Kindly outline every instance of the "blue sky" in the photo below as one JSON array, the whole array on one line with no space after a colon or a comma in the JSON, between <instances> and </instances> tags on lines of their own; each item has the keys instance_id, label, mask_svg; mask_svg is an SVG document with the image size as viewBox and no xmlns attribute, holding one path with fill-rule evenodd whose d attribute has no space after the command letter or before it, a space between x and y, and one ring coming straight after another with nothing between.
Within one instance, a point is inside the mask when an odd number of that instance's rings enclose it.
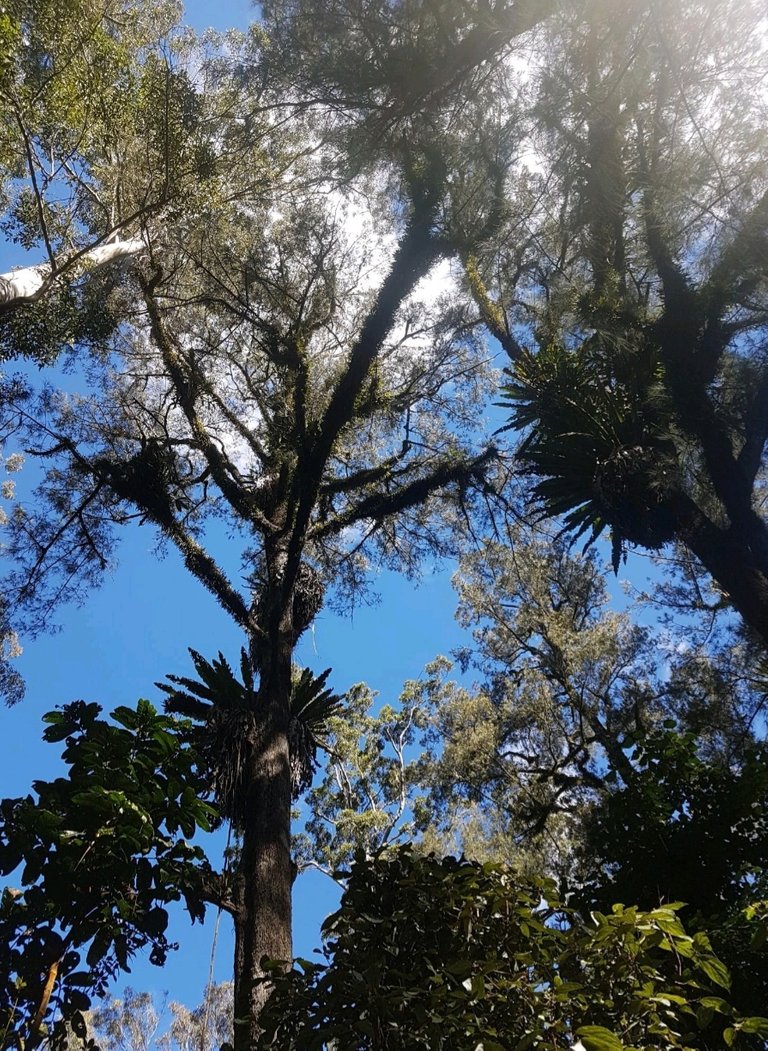
<instances>
[{"instance_id":1,"label":"blue sky","mask_svg":"<svg viewBox=\"0 0 768 1051\"><path fill-rule=\"evenodd\" d=\"M55 706L78 698L97 702L107 711L145 696L159 705L163 699L152 684L170 672L185 674L192 671L186 649L192 647L211 657L220 650L235 660L243 641L238 631L209 594L188 575L173 549L160 559L156 554L157 533L149 526L133 526L124 532L117 566L81 607L60 610L58 633L23 641L24 652L17 665L28 683L25 702L2 713L0 740L0 796L25 795L34 779L58 775L59 747L42 743L40 716ZM356 682L365 681L387 701L396 701L405 680L419 676L426 662L460 644L464 636L452 618L456 600L450 585L450 567L427 568L419 587L393 573L385 573L375 582L381 601L377 605L359 607L351 617L341 618L324 611L302 641L298 659L318 671L331 665L333 689L341 693ZM182 944L162 971L139 958L126 984L163 993L192 1005L198 1001L207 980L214 928L212 911L204 927L192 928L182 911L173 918L172 936ZM337 886L314 871L299 878L295 890L295 952L306 957L319 943L319 924L337 901ZM196 0L186 5L187 20L198 29L208 26L221 29L248 24L252 8L245 0L228 0L215 6ZM216 973L219 980L231 977L232 938L225 916L218 939ZM14 247L0 244L0 272L29 262ZM32 469L15 476L20 499L32 485Z\"/></svg>"}]
</instances>

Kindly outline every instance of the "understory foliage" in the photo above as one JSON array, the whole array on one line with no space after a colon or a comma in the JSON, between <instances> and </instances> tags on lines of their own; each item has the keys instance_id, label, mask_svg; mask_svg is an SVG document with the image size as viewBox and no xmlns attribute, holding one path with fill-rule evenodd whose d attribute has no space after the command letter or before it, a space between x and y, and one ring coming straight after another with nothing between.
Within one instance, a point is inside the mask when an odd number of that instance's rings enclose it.
<instances>
[{"instance_id":1,"label":"understory foliage","mask_svg":"<svg viewBox=\"0 0 768 1051\"><path fill-rule=\"evenodd\" d=\"M768 770L761 723L766 694L760 659L739 630L733 633L718 618L713 638L709 609L689 615L687 626L652 634L629 615L610 610L603 571L596 557L537 529L516 526L508 546L493 542L463 559L455 579L461 622L474 630L474 644L459 652L457 665L442 657L428 666L422 678L406 684L397 704L380 704L363 686L350 692L344 718L330 721L330 759L325 775L307 795L308 816L295 842L299 864L331 871L347 868L355 854L386 858L395 844L416 839L418 852L458 853L483 862L505 861L530 876L549 871L583 917L623 901L650 910L662 902L685 902L681 915L689 933L706 932L733 975L733 1002L747 1015L763 1012L765 955L748 911L761 912L768 847L763 818L768 794ZM482 677L474 684L458 677L462 668Z\"/></svg>"},{"instance_id":2,"label":"understory foliage","mask_svg":"<svg viewBox=\"0 0 768 1051\"><path fill-rule=\"evenodd\" d=\"M374 861L355 861L339 910L324 923L326 962L299 960L291 973L274 972L275 991L262 1017L265 1030L258 1047L301 1051L415 1048L503 1051L570 1046L578 1040L587 1051L686 1047L740 1046L742 1035L768 1037L768 1018L739 1018L727 1004L729 976L704 935L689 936L678 919L679 903L644 911L616 904L607 914L594 911L586 920L562 901L552 880L524 876L502 865L417 855L406 846Z\"/></svg>"},{"instance_id":3,"label":"understory foliage","mask_svg":"<svg viewBox=\"0 0 768 1051\"><path fill-rule=\"evenodd\" d=\"M168 904L182 900L193 921L203 921L208 882L213 875L202 847L188 842L198 830L209 831L215 812L204 800L206 786L196 773L196 757L179 735L177 721L160 714L145 700L134 709L122 706L112 713L112 722L101 718L99 705L77 701L47 715L46 741L64 743L65 776L33 783L34 795L0 802L0 874L16 883L4 887L0 909L0 1028L3 1046L36 1047L45 1039L60 1044L71 1027L76 1036L86 1036L84 1015L94 996L104 996L116 975L129 969L131 957L148 948L152 962L161 966L174 945L167 940Z\"/></svg>"},{"instance_id":4,"label":"understory foliage","mask_svg":"<svg viewBox=\"0 0 768 1051\"><path fill-rule=\"evenodd\" d=\"M768 999L768 964L763 933L753 920L761 914L768 891L768 759L765 742L746 744L737 765L721 756L702 759L694 734L660 727L638 738L633 751L633 775L625 786L616 785L586 817L578 867L582 876L574 896L584 908L608 908L613 901L630 901L646 908L659 901L686 901L684 916L688 931L706 930L718 954L727 962L732 977L731 1001L745 1012L762 1011Z\"/></svg>"}]
</instances>

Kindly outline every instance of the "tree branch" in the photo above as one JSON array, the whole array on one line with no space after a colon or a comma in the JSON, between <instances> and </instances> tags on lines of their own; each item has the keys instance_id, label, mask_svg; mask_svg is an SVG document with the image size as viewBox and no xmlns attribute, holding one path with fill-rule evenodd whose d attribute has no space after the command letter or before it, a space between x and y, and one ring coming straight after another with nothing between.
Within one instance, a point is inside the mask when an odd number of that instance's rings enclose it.
<instances>
[{"instance_id":1,"label":"tree branch","mask_svg":"<svg viewBox=\"0 0 768 1051\"><path fill-rule=\"evenodd\" d=\"M463 484L482 477L487 467L498 456L496 448L492 446L473 460L447 460L427 475L417 479L393 493L374 494L365 498L342 514L310 530L310 536L314 539L337 533L360 521L368 519L379 523L387 517L422 503L434 491L453 483Z\"/></svg>"},{"instance_id":2,"label":"tree branch","mask_svg":"<svg viewBox=\"0 0 768 1051\"><path fill-rule=\"evenodd\" d=\"M149 316L152 336L161 354L167 371L198 448L210 466L212 476L222 494L236 512L246 521L255 524L264 533L268 534L274 531L273 525L260 511L243 485L235 479L232 465L210 436L197 411L196 398L192 378L186 374L185 366L173 339L165 328L154 293L155 280L148 282L143 280L142 285Z\"/></svg>"}]
</instances>

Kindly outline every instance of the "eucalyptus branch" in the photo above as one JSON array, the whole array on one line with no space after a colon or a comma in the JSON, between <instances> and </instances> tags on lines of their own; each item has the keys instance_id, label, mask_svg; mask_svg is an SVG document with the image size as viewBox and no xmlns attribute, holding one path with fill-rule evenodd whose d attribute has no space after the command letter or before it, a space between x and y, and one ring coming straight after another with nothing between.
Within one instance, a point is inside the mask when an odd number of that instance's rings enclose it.
<instances>
[{"instance_id":1,"label":"eucalyptus branch","mask_svg":"<svg viewBox=\"0 0 768 1051\"><path fill-rule=\"evenodd\" d=\"M23 140L28 172L36 204L39 224L52 272L55 272L56 264L53 249L48 230L42 193L38 185L37 170L31 142L26 126L17 107L14 105L14 116Z\"/></svg>"}]
</instances>

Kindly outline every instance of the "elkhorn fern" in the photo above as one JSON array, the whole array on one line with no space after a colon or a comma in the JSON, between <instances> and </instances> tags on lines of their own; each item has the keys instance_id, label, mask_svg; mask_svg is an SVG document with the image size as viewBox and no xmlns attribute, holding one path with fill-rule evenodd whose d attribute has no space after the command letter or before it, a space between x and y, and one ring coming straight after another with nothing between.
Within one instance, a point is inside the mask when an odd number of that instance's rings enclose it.
<instances>
[{"instance_id":1,"label":"elkhorn fern","mask_svg":"<svg viewBox=\"0 0 768 1051\"><path fill-rule=\"evenodd\" d=\"M189 736L200 756L200 761L207 774L211 792L222 812L237 827L242 827L246 806L244 776L252 749L257 746L262 732L259 714L259 697L248 655L243 648L241 652L239 680L221 652L212 662L207 660L194 650L190 651L198 679L168 675L169 682L156 684L166 695L165 710L190 720ZM343 700L325 686L331 669L316 676L308 669L294 668L290 705L289 742L292 788L294 799L309 787L316 765L317 749L325 747L328 720L341 712Z\"/></svg>"}]
</instances>

